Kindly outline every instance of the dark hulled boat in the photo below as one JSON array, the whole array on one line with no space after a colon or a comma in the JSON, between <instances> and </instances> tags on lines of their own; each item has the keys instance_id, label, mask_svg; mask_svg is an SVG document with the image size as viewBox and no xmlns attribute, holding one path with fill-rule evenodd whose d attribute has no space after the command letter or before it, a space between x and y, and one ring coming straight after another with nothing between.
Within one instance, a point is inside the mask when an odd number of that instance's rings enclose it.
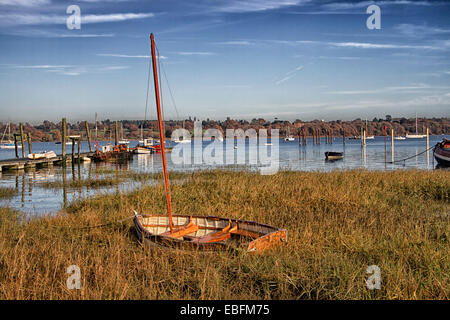
<instances>
[{"instance_id":1,"label":"dark hulled boat","mask_svg":"<svg viewBox=\"0 0 450 320\"><path fill-rule=\"evenodd\" d=\"M343 152L325 152L326 161L327 160L338 160L343 159L344 156Z\"/></svg>"},{"instance_id":2,"label":"dark hulled boat","mask_svg":"<svg viewBox=\"0 0 450 320\"><path fill-rule=\"evenodd\" d=\"M445 138L443 140L435 145L433 149L433 154L436 160L440 165L448 167L450 166L450 140L449 140Z\"/></svg>"}]
</instances>

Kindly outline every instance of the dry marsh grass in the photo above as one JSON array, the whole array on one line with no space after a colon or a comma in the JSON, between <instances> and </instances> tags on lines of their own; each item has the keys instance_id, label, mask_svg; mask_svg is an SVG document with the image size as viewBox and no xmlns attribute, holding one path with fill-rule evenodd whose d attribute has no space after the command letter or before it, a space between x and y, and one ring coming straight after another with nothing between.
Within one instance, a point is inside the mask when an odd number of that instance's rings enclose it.
<instances>
[{"instance_id":1,"label":"dry marsh grass","mask_svg":"<svg viewBox=\"0 0 450 320\"><path fill-rule=\"evenodd\" d=\"M450 291L450 244L450 181L448 171L415 171L373 172L356 170L327 173L281 172L272 176L264 176L254 173L215 171L186 174L183 183L172 185L173 211L182 214L218 215L259 221L288 229L289 242L260 255L251 255L244 252L220 252L207 254L185 251L150 250L140 245L135 237L131 221L99 228L84 228L114 221L130 216L133 209L143 213L166 212L163 185L146 186L128 194L103 195L72 204L66 211L53 216L28 218L24 223L22 215L6 208L0 209L0 298L5 299L449 299ZM368 290L365 283L369 276L365 270L370 265L377 265L381 268L382 290ZM69 290L66 286L68 265L78 265L81 270L81 290Z\"/></svg>"},{"instance_id":2,"label":"dry marsh grass","mask_svg":"<svg viewBox=\"0 0 450 320\"><path fill-rule=\"evenodd\" d=\"M0 185L0 199L9 198L14 196L17 192L17 190L13 188L7 187L1 187Z\"/></svg>"}]
</instances>

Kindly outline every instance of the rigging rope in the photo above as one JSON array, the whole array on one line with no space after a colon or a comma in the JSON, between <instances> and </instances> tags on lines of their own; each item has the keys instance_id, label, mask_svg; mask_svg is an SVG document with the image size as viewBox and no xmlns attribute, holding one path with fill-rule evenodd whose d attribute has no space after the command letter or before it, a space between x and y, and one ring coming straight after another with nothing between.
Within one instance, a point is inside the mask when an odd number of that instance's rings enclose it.
<instances>
[{"instance_id":1,"label":"rigging rope","mask_svg":"<svg viewBox=\"0 0 450 320\"><path fill-rule=\"evenodd\" d=\"M147 86L146 101L145 106L145 110L144 123L144 125L147 117L148 103L148 98L150 82L151 66L151 59L149 59L148 77Z\"/></svg>"},{"instance_id":2,"label":"rigging rope","mask_svg":"<svg viewBox=\"0 0 450 320\"><path fill-rule=\"evenodd\" d=\"M420 153L417 154L403 159L386 162L389 163L393 164L397 162L402 162L416 157L434 148L434 146L433 146L429 148Z\"/></svg>"}]
</instances>

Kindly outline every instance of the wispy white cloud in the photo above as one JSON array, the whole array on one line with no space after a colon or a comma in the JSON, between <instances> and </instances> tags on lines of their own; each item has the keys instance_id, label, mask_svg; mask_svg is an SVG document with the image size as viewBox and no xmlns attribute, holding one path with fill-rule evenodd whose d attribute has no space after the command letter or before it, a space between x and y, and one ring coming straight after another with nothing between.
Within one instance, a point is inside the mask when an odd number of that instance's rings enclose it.
<instances>
[{"instance_id":1,"label":"wispy white cloud","mask_svg":"<svg viewBox=\"0 0 450 320\"><path fill-rule=\"evenodd\" d=\"M419 6L429 6L437 2L423 1L399 0L393 0L391 1L371 1L349 2L338 2L330 3L322 5L323 8L331 10L344 10L353 9L366 8L372 4L376 4L380 6L398 5Z\"/></svg>"},{"instance_id":2,"label":"wispy white cloud","mask_svg":"<svg viewBox=\"0 0 450 320\"><path fill-rule=\"evenodd\" d=\"M291 6L295 6L303 4L310 2L310 0L227 0L218 5L216 4L213 10L221 12L233 13L237 13L254 12L272 10Z\"/></svg>"},{"instance_id":3,"label":"wispy white cloud","mask_svg":"<svg viewBox=\"0 0 450 320\"><path fill-rule=\"evenodd\" d=\"M114 34L76 34L70 33L72 34L57 34L49 35L49 37L66 38L90 38L113 37L116 35Z\"/></svg>"},{"instance_id":4,"label":"wispy white cloud","mask_svg":"<svg viewBox=\"0 0 450 320\"><path fill-rule=\"evenodd\" d=\"M326 92L326 94L347 95L363 95L368 94L391 93L407 93L428 91L445 90L445 91L450 88L447 86L431 86L427 84L419 83L415 84L400 86L389 86L377 89L359 90L346 90L332 91Z\"/></svg>"},{"instance_id":5,"label":"wispy white cloud","mask_svg":"<svg viewBox=\"0 0 450 320\"><path fill-rule=\"evenodd\" d=\"M362 58L363 57L353 56L319 56L316 58L320 59L324 59L339 60L361 60Z\"/></svg>"},{"instance_id":6,"label":"wispy white cloud","mask_svg":"<svg viewBox=\"0 0 450 320\"><path fill-rule=\"evenodd\" d=\"M382 44L372 43L350 42L329 42L330 45L338 47L349 47L353 48L374 49L424 49L435 50L439 49L438 47L426 45L412 45L390 44Z\"/></svg>"},{"instance_id":7,"label":"wispy white cloud","mask_svg":"<svg viewBox=\"0 0 450 320\"><path fill-rule=\"evenodd\" d=\"M73 67L69 65L15 65L12 67L16 68L33 69L57 69Z\"/></svg>"},{"instance_id":8,"label":"wispy white cloud","mask_svg":"<svg viewBox=\"0 0 450 320\"><path fill-rule=\"evenodd\" d=\"M63 15L34 14L6 13L4 14L0 14L0 25L6 26L23 25L38 25L61 24L66 24L67 16ZM129 20L144 19L154 17L154 13L119 13L115 14L111 14L81 15L81 24L113 22L119 22Z\"/></svg>"},{"instance_id":9,"label":"wispy white cloud","mask_svg":"<svg viewBox=\"0 0 450 320\"><path fill-rule=\"evenodd\" d=\"M398 31L402 34L410 37L414 37L414 38L427 36L432 35L446 34L450 34L450 29L448 29L432 26L423 25L407 24L399 24L394 27L394 29Z\"/></svg>"},{"instance_id":10,"label":"wispy white cloud","mask_svg":"<svg viewBox=\"0 0 450 320\"><path fill-rule=\"evenodd\" d=\"M136 55L118 54L112 54L104 53L100 53L96 55L99 56L111 57L124 58L140 58L147 59L151 57L148 55ZM159 58L164 59L166 58L162 56Z\"/></svg>"},{"instance_id":11,"label":"wispy white cloud","mask_svg":"<svg viewBox=\"0 0 450 320\"><path fill-rule=\"evenodd\" d=\"M82 23L93 23L110 22L114 22L130 20L150 18L150 17L154 17L154 13L120 13L116 14L112 14L94 15L82 15L81 20Z\"/></svg>"},{"instance_id":12,"label":"wispy white cloud","mask_svg":"<svg viewBox=\"0 0 450 320\"><path fill-rule=\"evenodd\" d=\"M25 69L34 70L51 73L62 75L72 76L76 76L87 73L100 73L128 69L128 66L118 65L109 66L107 65L90 65L86 66L68 65L16 65L8 64L10 65L3 65L8 68L19 69Z\"/></svg>"},{"instance_id":13,"label":"wispy white cloud","mask_svg":"<svg viewBox=\"0 0 450 320\"><path fill-rule=\"evenodd\" d=\"M147 59L148 59L152 57L149 55L136 55L122 54L104 53L95 54L98 56L110 57L121 58ZM159 59L164 60L169 59L165 56L161 56L163 55L159 56Z\"/></svg>"},{"instance_id":14,"label":"wispy white cloud","mask_svg":"<svg viewBox=\"0 0 450 320\"><path fill-rule=\"evenodd\" d=\"M215 55L215 53L211 52L193 52L181 51L183 52L178 52L179 55L188 56L192 56L196 55L201 56L208 56Z\"/></svg>"},{"instance_id":15,"label":"wispy white cloud","mask_svg":"<svg viewBox=\"0 0 450 320\"><path fill-rule=\"evenodd\" d=\"M233 40L233 41L215 42L215 44L223 45L238 46L247 46L254 45L255 43L251 41L245 40Z\"/></svg>"},{"instance_id":16,"label":"wispy white cloud","mask_svg":"<svg viewBox=\"0 0 450 320\"><path fill-rule=\"evenodd\" d=\"M50 4L50 0L0 0L0 6L14 6L31 7L40 6Z\"/></svg>"}]
</instances>

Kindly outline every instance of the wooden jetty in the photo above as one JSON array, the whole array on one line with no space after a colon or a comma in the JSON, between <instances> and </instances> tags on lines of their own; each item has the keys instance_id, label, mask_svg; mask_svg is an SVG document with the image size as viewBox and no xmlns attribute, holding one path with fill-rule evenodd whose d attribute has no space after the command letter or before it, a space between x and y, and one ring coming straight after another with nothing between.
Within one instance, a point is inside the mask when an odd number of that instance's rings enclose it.
<instances>
[{"instance_id":1,"label":"wooden jetty","mask_svg":"<svg viewBox=\"0 0 450 320\"><path fill-rule=\"evenodd\" d=\"M38 159L34 160L26 158L18 158L12 159L0 160L0 172L7 170L21 170L31 168L40 167L53 166L54 164L59 165L64 163L63 158L65 157L62 155L57 155L56 157L48 159L44 158L45 159ZM94 152L89 152L85 153L80 153L74 156L74 160L78 160L83 161L83 157L92 157L94 154ZM70 163L72 159L69 157L65 160Z\"/></svg>"}]
</instances>

